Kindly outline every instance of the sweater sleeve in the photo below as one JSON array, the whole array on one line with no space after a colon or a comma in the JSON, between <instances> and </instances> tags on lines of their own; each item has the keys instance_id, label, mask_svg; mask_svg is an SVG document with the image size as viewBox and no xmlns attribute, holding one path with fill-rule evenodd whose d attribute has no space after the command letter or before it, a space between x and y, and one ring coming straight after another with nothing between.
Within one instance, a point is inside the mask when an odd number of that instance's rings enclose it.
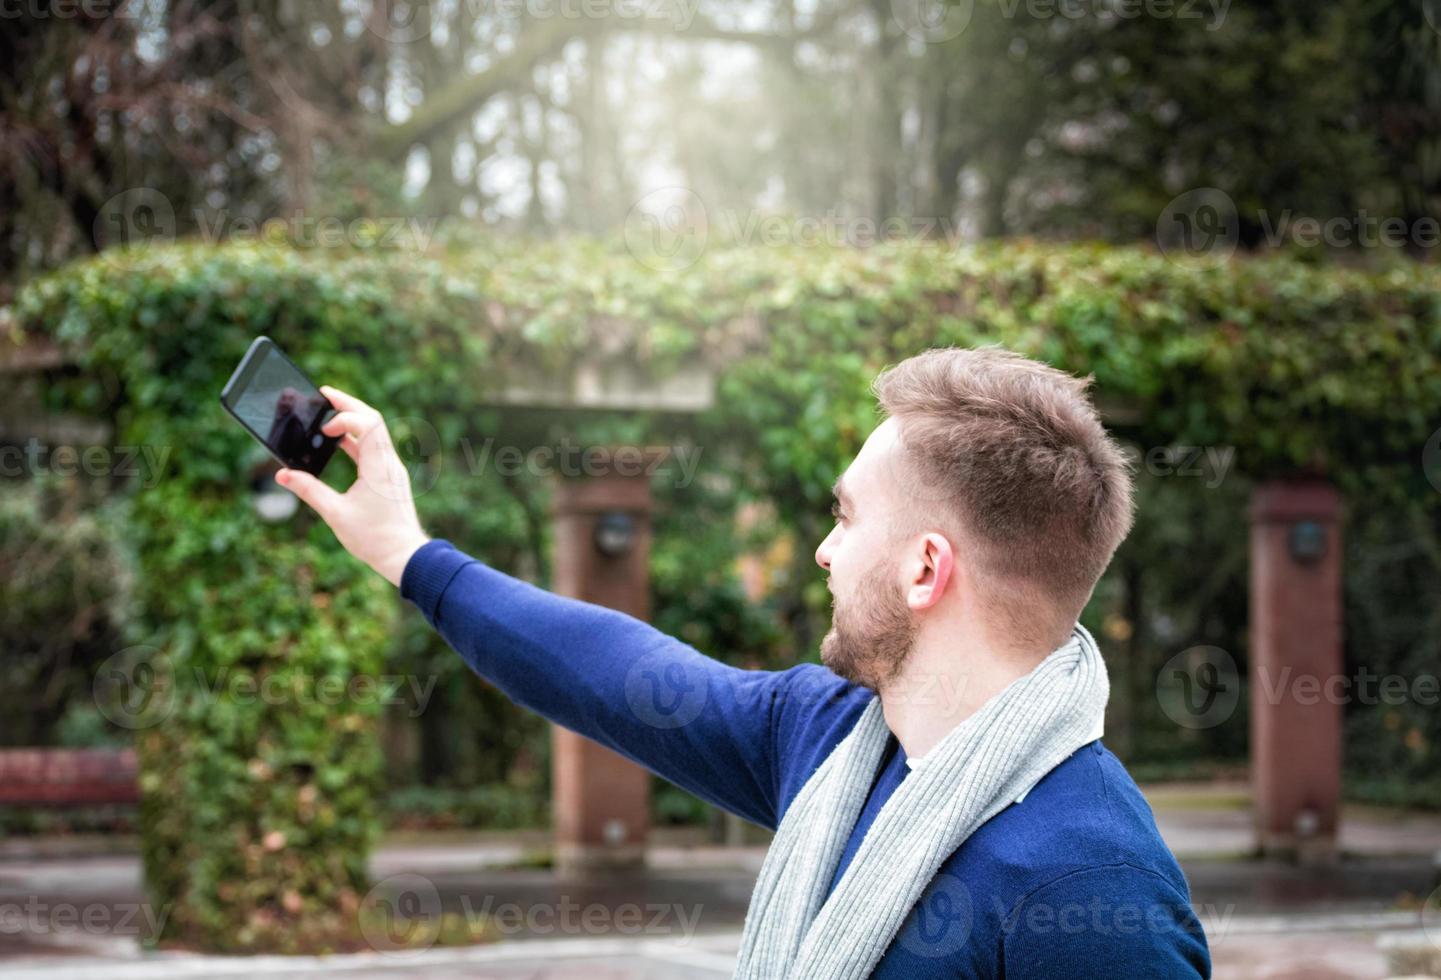
<instances>
[{"instance_id":1,"label":"sweater sleeve","mask_svg":"<svg viewBox=\"0 0 1441 980\"><path fill-rule=\"evenodd\" d=\"M1068 874L1033 892L1014 908L1004 924L1004 976L1018 980L1064 976L1124 976L1163 980L1210 978L1211 965L1205 935L1188 898L1158 873L1126 864L1091 868Z\"/></svg>"},{"instance_id":2,"label":"sweater sleeve","mask_svg":"<svg viewBox=\"0 0 1441 980\"><path fill-rule=\"evenodd\" d=\"M725 665L623 613L550 593L504 574L460 552L444 540L433 540L416 551L402 575L401 592L472 668L518 704L614 750L702 798L763 826L776 827L779 778L773 719L792 672L748 671Z\"/></svg>"}]
</instances>

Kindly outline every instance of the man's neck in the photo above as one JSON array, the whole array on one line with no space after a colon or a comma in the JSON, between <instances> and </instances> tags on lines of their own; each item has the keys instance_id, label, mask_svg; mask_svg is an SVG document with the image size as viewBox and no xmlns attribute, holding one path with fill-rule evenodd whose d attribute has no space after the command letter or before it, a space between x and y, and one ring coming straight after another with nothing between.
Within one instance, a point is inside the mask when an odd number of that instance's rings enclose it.
<instances>
[{"instance_id":1,"label":"man's neck","mask_svg":"<svg viewBox=\"0 0 1441 980\"><path fill-rule=\"evenodd\" d=\"M910 760L920 758L1006 686L1030 672L1052 649L1006 651L981 630L937 622L922 630L900 674L880 692L884 718Z\"/></svg>"}]
</instances>

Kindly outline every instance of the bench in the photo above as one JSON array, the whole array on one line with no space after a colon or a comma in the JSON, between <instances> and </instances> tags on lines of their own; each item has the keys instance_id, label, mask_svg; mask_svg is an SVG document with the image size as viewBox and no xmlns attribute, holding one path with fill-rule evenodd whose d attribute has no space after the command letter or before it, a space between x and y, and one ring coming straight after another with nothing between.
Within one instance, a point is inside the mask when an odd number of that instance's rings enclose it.
<instances>
[{"instance_id":1,"label":"bench","mask_svg":"<svg viewBox=\"0 0 1441 980\"><path fill-rule=\"evenodd\" d=\"M0 806L55 807L137 803L139 799L137 759L132 749L2 749L0 753Z\"/></svg>"}]
</instances>

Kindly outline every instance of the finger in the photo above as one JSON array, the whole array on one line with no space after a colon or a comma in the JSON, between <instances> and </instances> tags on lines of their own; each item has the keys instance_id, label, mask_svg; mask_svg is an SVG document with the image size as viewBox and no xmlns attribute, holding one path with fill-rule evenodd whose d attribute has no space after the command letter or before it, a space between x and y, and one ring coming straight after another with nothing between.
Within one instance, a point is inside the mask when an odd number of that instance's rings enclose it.
<instances>
[{"instance_id":1,"label":"finger","mask_svg":"<svg viewBox=\"0 0 1441 980\"><path fill-rule=\"evenodd\" d=\"M332 386L322 385L320 389L338 410L342 411L365 412L375 412L372 407L358 398Z\"/></svg>"},{"instance_id":2,"label":"finger","mask_svg":"<svg viewBox=\"0 0 1441 980\"><path fill-rule=\"evenodd\" d=\"M338 436L344 433L361 440L379 425L382 421L378 415L368 410L364 412L343 411L326 421L321 428L322 433L332 437Z\"/></svg>"},{"instance_id":3,"label":"finger","mask_svg":"<svg viewBox=\"0 0 1441 980\"><path fill-rule=\"evenodd\" d=\"M359 451L359 443L354 437L348 434L340 439L339 444L349 457L358 464L360 460Z\"/></svg>"},{"instance_id":4,"label":"finger","mask_svg":"<svg viewBox=\"0 0 1441 980\"><path fill-rule=\"evenodd\" d=\"M314 476L303 471L288 469L280 469L276 476L276 482L289 490L311 507L328 523L340 511L341 495Z\"/></svg>"}]
</instances>

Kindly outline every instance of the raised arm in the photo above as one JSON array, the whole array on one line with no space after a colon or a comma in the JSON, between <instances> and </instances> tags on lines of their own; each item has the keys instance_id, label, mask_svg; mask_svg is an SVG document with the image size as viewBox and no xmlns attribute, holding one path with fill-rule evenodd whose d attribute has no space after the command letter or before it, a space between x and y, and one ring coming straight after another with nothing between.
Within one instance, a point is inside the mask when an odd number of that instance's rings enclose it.
<instances>
[{"instance_id":1,"label":"raised arm","mask_svg":"<svg viewBox=\"0 0 1441 980\"><path fill-rule=\"evenodd\" d=\"M309 474L283 469L276 479L315 509L349 551L399 587L472 668L518 703L627 756L697 795L763 825L776 826L782 792L789 792L794 780L782 780L783 746L802 742L816 715L815 676L800 669L783 672L745 671L722 664L622 613L551 594L499 572L423 534L407 477L379 413L355 397L329 387L322 390L340 412L324 428L357 464L358 480L341 494ZM796 691L804 691L807 704L796 706Z\"/></svg>"},{"instance_id":2,"label":"raised arm","mask_svg":"<svg viewBox=\"0 0 1441 980\"><path fill-rule=\"evenodd\" d=\"M404 571L401 590L467 663L515 702L611 748L703 798L762 825L775 826L778 789L777 721L788 686L789 672L746 671L725 665L625 614L544 591L472 559L444 541L431 541L416 552Z\"/></svg>"}]
</instances>

